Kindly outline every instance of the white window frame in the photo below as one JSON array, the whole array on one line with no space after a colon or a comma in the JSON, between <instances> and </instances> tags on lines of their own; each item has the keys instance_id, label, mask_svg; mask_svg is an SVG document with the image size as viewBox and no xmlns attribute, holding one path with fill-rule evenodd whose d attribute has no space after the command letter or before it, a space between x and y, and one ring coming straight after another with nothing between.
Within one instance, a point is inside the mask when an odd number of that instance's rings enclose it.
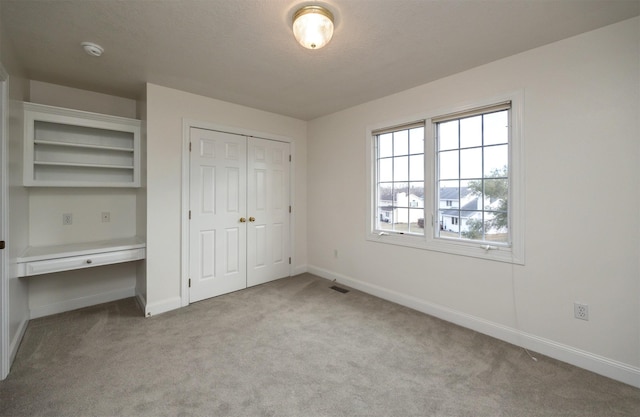
<instances>
[{"instance_id":1,"label":"white window frame","mask_svg":"<svg viewBox=\"0 0 640 417\"><path fill-rule=\"evenodd\" d=\"M416 248L503 262L524 265L525 190L524 175L523 99L524 94L521 90L488 99L475 101L462 105L443 109L401 120L397 120L368 127L366 132L367 146L367 157L366 161L367 175L368 204L366 228L366 239L370 241ZM440 118L444 115L461 113L494 105L506 101L511 101L510 118L509 164L509 228L511 241L509 245L493 245L483 242L440 238L436 236L437 218L437 189L435 125L432 120ZM399 126L412 123L418 120L425 120L425 170L424 235L401 234L376 229L377 221L373 213L377 211L376 190L376 153L375 144L376 138L373 133L391 126Z\"/></svg>"}]
</instances>

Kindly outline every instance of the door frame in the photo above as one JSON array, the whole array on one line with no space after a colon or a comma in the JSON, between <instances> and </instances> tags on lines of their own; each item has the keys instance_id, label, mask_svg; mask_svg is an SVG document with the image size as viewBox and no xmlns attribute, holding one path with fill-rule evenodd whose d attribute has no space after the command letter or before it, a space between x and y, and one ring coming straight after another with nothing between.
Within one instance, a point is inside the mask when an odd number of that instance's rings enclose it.
<instances>
[{"instance_id":1,"label":"door frame","mask_svg":"<svg viewBox=\"0 0 640 417\"><path fill-rule=\"evenodd\" d=\"M8 117L8 88L9 76L0 62L0 171L0 239L4 240L8 240L8 194ZM9 249L5 248L4 250L0 250L0 380L5 379L9 372L10 368L10 311L9 304L10 300L9 293L9 272L8 264L9 258L8 253Z\"/></svg>"},{"instance_id":2,"label":"door frame","mask_svg":"<svg viewBox=\"0 0 640 417\"><path fill-rule=\"evenodd\" d=\"M289 267L290 276L294 270L295 258L293 251L295 247L295 217L296 211L294 206L295 196L295 185L294 176L296 159L295 154L295 142L288 137L247 129L222 125L214 123L188 119L183 119L182 160L182 167L181 184L182 190L181 207L181 307L189 306L189 258L190 254L189 237L190 180L190 153L189 148L191 128L210 130L239 135L289 143L292 160L289 166L290 173L289 196L289 203L293 209L289 218L290 224L290 230L289 235L291 263Z\"/></svg>"}]
</instances>

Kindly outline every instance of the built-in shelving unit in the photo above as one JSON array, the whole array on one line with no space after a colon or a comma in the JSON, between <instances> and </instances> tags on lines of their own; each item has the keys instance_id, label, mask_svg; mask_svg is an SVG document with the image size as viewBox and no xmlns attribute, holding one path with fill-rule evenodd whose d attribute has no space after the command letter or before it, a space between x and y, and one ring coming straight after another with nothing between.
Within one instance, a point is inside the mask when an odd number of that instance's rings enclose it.
<instances>
[{"instance_id":1,"label":"built-in shelving unit","mask_svg":"<svg viewBox=\"0 0 640 417\"><path fill-rule=\"evenodd\" d=\"M140 121L138 120L30 103L24 103L25 119L25 143L24 186L85 187L140 187Z\"/></svg>"}]
</instances>

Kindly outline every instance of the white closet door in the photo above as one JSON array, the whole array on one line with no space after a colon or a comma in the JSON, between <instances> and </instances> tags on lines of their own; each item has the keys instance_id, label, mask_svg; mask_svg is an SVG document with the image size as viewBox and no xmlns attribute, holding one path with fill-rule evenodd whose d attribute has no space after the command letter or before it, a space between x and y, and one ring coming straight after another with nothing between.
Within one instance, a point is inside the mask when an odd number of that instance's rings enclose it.
<instances>
[{"instance_id":1,"label":"white closet door","mask_svg":"<svg viewBox=\"0 0 640 417\"><path fill-rule=\"evenodd\" d=\"M248 141L247 215L249 216L248 230L247 265L247 286L251 286L288 276L290 271L289 258L290 254L289 241L290 230L289 211L290 164L289 159L290 151L288 143L250 137Z\"/></svg>"},{"instance_id":2,"label":"white closet door","mask_svg":"<svg viewBox=\"0 0 640 417\"><path fill-rule=\"evenodd\" d=\"M207 298L246 288L246 249L247 223L242 221L246 216L246 137L202 129L192 128L190 133L191 137L190 198L191 210L190 233L190 303Z\"/></svg>"}]
</instances>

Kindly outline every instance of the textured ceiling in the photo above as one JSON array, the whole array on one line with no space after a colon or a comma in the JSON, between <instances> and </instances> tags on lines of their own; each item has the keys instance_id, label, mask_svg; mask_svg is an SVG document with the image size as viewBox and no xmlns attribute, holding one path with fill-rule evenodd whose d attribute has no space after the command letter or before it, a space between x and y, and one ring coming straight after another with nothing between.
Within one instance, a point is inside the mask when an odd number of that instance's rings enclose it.
<instances>
[{"instance_id":1,"label":"textured ceiling","mask_svg":"<svg viewBox=\"0 0 640 417\"><path fill-rule=\"evenodd\" d=\"M330 0L319 2L284 0L88 0L56 1L0 0L0 11L3 42L10 42L17 61L30 79L131 98L139 98L148 82L298 118L308 120L400 91L498 59L639 15L640 1L596 0L465 0ZM298 46L291 32L291 16L299 6L312 3L326 5L336 16L336 28L332 42L322 50L310 51ZM79 46L82 41L96 42L104 47L106 53L100 59L86 55Z\"/></svg>"}]
</instances>

